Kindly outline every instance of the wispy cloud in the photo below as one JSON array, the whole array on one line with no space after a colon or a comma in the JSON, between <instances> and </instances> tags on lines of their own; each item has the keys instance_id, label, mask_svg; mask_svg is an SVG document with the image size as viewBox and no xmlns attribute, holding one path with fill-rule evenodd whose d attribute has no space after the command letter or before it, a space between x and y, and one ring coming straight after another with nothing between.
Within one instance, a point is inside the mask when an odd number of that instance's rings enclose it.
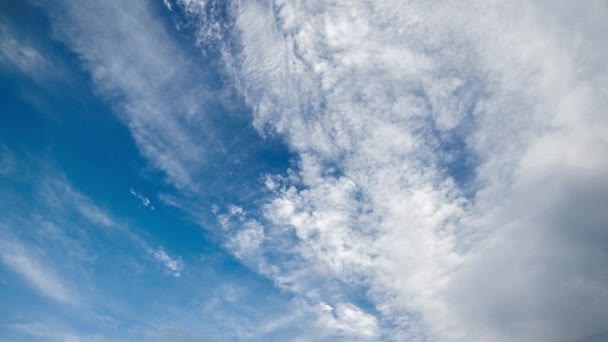
<instances>
[{"instance_id":1,"label":"wispy cloud","mask_svg":"<svg viewBox=\"0 0 608 342\"><path fill-rule=\"evenodd\" d=\"M151 209L151 210L155 210L155 208L151 203L151 202L148 198L137 192L131 188L130 190L130 194L139 200L140 200L142 205Z\"/></svg>"},{"instance_id":2,"label":"wispy cloud","mask_svg":"<svg viewBox=\"0 0 608 342\"><path fill-rule=\"evenodd\" d=\"M196 190L197 186L191 178L200 167L204 156L205 136L199 133L204 131L201 103L209 95L197 77L203 77L204 73L188 60L172 39L161 22L155 16L150 3L141 1L125 3L120 1L90 2L63 1L47 9L55 20L55 27L58 33L80 56L86 69L91 72L98 90L110 99L121 99L113 103L130 129L139 148L153 165L166 173L169 181L183 190ZM117 24L109 28L100 17L114 18Z\"/></svg>"},{"instance_id":3,"label":"wispy cloud","mask_svg":"<svg viewBox=\"0 0 608 342\"><path fill-rule=\"evenodd\" d=\"M163 2L166 7L169 11L172 11L173 10L173 6L169 0L163 0Z\"/></svg>"},{"instance_id":4,"label":"wispy cloud","mask_svg":"<svg viewBox=\"0 0 608 342\"><path fill-rule=\"evenodd\" d=\"M172 257L162 248L158 248L153 254L156 260L160 262L174 277L179 278L184 266L181 257Z\"/></svg>"},{"instance_id":5,"label":"wispy cloud","mask_svg":"<svg viewBox=\"0 0 608 342\"><path fill-rule=\"evenodd\" d=\"M377 320L374 316L366 313L356 306L350 303L340 303L334 308L325 303L321 303L320 307L322 312L319 316L319 323L331 330L341 332L348 336L352 335L364 337L374 337L378 335L379 331Z\"/></svg>"},{"instance_id":6,"label":"wispy cloud","mask_svg":"<svg viewBox=\"0 0 608 342\"><path fill-rule=\"evenodd\" d=\"M57 274L50 265L43 263L42 258L34 254L24 245L14 240L11 241L3 239L0 243L0 257L5 265L16 273L23 277L29 284L43 295L49 298L63 303L74 304L78 302L77 293L70 289L64 284L64 280Z\"/></svg>"},{"instance_id":7,"label":"wispy cloud","mask_svg":"<svg viewBox=\"0 0 608 342\"><path fill-rule=\"evenodd\" d=\"M53 70L53 66L42 54L38 49L27 42L18 40L10 29L0 22L0 64L4 64L11 69L18 70L22 73L36 80L44 78Z\"/></svg>"},{"instance_id":8,"label":"wispy cloud","mask_svg":"<svg viewBox=\"0 0 608 342\"><path fill-rule=\"evenodd\" d=\"M89 198L75 189L63 174L54 169L47 166L45 171L49 172L40 182L39 196L41 200L44 200L45 204L56 210L65 212L74 211L84 218L92 225L102 227L118 227L119 225L111 216L107 210L96 204Z\"/></svg>"},{"instance_id":9,"label":"wispy cloud","mask_svg":"<svg viewBox=\"0 0 608 342\"><path fill-rule=\"evenodd\" d=\"M112 277L112 274L97 274L96 267L109 263L125 263L125 267L132 267L156 274L155 263L160 262L174 277L180 277L183 267L182 257L172 257L163 249L155 250L131 223L116 217L108 210L74 187L64 174L55 168L51 161L15 156L12 162L29 171L25 174L9 173L8 179L32 184L31 188L21 192L1 184L4 196L0 204L5 214L0 228L0 259L9 269L18 274L43 295L61 303L92 305L93 299L108 294L88 281L100 277ZM99 242L121 251L125 255L117 255L115 259L99 251ZM71 286L77 278L80 285L77 289ZM119 249L124 242L129 251ZM14 155L8 148L4 148L4 153Z\"/></svg>"}]
</instances>

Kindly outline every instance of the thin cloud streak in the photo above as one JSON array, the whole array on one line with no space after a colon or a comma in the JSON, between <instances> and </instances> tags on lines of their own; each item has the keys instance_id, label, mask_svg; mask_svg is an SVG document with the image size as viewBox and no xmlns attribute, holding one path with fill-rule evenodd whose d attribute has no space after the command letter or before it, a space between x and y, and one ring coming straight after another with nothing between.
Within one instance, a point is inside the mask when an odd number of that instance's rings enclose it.
<instances>
[{"instance_id":1,"label":"thin cloud streak","mask_svg":"<svg viewBox=\"0 0 608 342\"><path fill-rule=\"evenodd\" d=\"M170 256L163 248L159 248L153 254L157 261L163 264L163 265L175 278L179 278L183 269L183 263L180 256L176 258Z\"/></svg>"},{"instance_id":2,"label":"thin cloud streak","mask_svg":"<svg viewBox=\"0 0 608 342\"><path fill-rule=\"evenodd\" d=\"M11 241L4 239L0 244L0 258L5 265L16 273L23 277L32 287L39 291L42 295L59 302L67 304L76 304L79 302L77 293L69 289L62 280L49 265L43 264L39 257L34 256L24 245L16 241Z\"/></svg>"}]
</instances>

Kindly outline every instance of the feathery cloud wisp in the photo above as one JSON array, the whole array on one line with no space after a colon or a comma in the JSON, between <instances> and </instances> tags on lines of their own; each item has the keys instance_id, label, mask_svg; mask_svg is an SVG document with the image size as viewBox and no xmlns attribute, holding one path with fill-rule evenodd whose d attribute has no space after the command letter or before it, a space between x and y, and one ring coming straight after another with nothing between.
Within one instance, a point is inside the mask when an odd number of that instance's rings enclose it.
<instances>
[{"instance_id":1,"label":"feathery cloud wisp","mask_svg":"<svg viewBox=\"0 0 608 342\"><path fill-rule=\"evenodd\" d=\"M183 269L183 263L180 257L175 258L170 256L163 248L159 248L153 254L157 261L163 264L163 265L174 277L179 278Z\"/></svg>"},{"instance_id":2,"label":"feathery cloud wisp","mask_svg":"<svg viewBox=\"0 0 608 342\"><path fill-rule=\"evenodd\" d=\"M36 289L43 295L49 298L63 303L74 304L78 302L75 292L69 290L60 278L49 265L44 265L39 258L35 256L24 246L16 241L10 241L4 240L0 242L0 258L5 265L24 278L30 285Z\"/></svg>"}]
</instances>

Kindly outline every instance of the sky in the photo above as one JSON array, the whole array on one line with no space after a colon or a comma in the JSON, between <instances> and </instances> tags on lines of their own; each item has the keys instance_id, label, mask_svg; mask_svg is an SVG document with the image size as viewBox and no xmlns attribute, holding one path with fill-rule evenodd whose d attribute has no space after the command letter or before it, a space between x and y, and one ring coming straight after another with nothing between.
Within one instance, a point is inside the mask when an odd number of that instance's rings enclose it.
<instances>
[{"instance_id":1,"label":"sky","mask_svg":"<svg viewBox=\"0 0 608 342\"><path fill-rule=\"evenodd\" d=\"M608 2L601 0L430 1L299 0L92 0L20 1L0 0L0 341L562 341L595 342L608 340L608 69Z\"/></svg>"}]
</instances>

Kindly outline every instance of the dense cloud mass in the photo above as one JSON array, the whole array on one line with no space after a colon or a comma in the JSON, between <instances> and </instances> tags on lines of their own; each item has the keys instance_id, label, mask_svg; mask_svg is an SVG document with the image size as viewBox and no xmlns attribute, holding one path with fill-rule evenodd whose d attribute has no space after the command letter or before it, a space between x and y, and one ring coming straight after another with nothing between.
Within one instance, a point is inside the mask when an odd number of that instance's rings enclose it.
<instances>
[{"instance_id":1,"label":"dense cloud mass","mask_svg":"<svg viewBox=\"0 0 608 342\"><path fill-rule=\"evenodd\" d=\"M224 58L237 86L254 111L254 122L260 131L272 130L283 136L299 160L297 169L286 175L268 175L269 199L263 207L266 239L257 255L245 254L235 245L236 252L284 287L310 301L351 308L360 315L335 316L340 334L396 340L491 341L585 341L606 339L608 318L607 226L608 182L608 118L605 114L607 72L604 61L608 47L602 40L608 7L602 2L456 2L428 3L420 1L276 1L272 3L242 1L229 8L234 21L231 33L239 48L225 47ZM365 310L350 302L347 288L364 287L375 309ZM201 33L206 37L213 20L201 9ZM182 5L196 12L189 0Z\"/></svg>"},{"instance_id":2,"label":"dense cloud mass","mask_svg":"<svg viewBox=\"0 0 608 342\"><path fill-rule=\"evenodd\" d=\"M261 137L279 137L293 155L292 167L282 172L262 168L254 183L260 188L253 196L225 195L226 200L211 208L220 242L234 257L290 295L293 313L273 325L267 325L242 339L256 339L271 331L299 327L301 340L470 341L599 341L608 339L608 139L608 78L607 59L608 5L605 1L424 1L388 0L274 1L164 0L157 8L140 1L65 1L56 7L41 5L50 14L56 36L77 54L99 92L113 100L141 153L181 195L159 197L167 204L182 208L196 223L203 223L204 183L222 153L246 159L235 143L229 149L206 112L211 98L236 96L247 106L250 123ZM192 42L208 60L217 55L223 89L211 89L204 67L178 46L168 29L172 24L185 32L196 31ZM147 251L176 278L183 278L184 260L160 248ZM30 262L17 246L0 254L10 262ZM154 17L160 9L172 12L174 23L160 23ZM48 295L63 299L63 288L55 286ZM130 193L148 207L150 200L132 189ZM25 277L40 278L45 274L29 272Z\"/></svg>"}]
</instances>

